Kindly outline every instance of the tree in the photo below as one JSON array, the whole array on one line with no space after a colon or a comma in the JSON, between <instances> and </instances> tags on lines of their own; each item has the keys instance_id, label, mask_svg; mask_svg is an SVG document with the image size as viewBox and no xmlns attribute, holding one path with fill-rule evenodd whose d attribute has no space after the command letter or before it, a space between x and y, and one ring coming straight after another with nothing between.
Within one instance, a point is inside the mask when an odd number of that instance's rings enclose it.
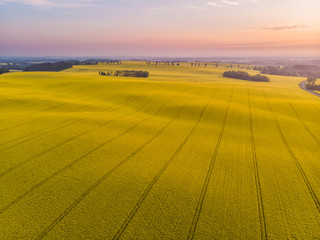
<instances>
[{"instance_id":1,"label":"tree","mask_svg":"<svg viewBox=\"0 0 320 240\"><path fill-rule=\"evenodd\" d=\"M25 68L24 71L54 71L56 72L71 68L72 68L72 64L69 62L57 62L53 63L46 63L34 64L30 66Z\"/></svg>"},{"instance_id":2,"label":"tree","mask_svg":"<svg viewBox=\"0 0 320 240\"><path fill-rule=\"evenodd\" d=\"M247 72L239 71L227 71L223 73L223 77L233 78L237 79L253 81L264 82L269 82L270 80L267 76L259 75L250 76Z\"/></svg>"},{"instance_id":3,"label":"tree","mask_svg":"<svg viewBox=\"0 0 320 240\"><path fill-rule=\"evenodd\" d=\"M145 71L141 71L127 70L117 70L119 71L115 71L114 76L127 77L138 77L145 78L149 77L149 72ZM112 75L112 71L111 74L109 75Z\"/></svg>"},{"instance_id":4,"label":"tree","mask_svg":"<svg viewBox=\"0 0 320 240\"><path fill-rule=\"evenodd\" d=\"M315 85L317 79L314 77L308 77L306 81L308 83L306 84Z\"/></svg>"},{"instance_id":5,"label":"tree","mask_svg":"<svg viewBox=\"0 0 320 240\"><path fill-rule=\"evenodd\" d=\"M4 68L0 68L0 74L6 73L10 71L9 70Z\"/></svg>"},{"instance_id":6,"label":"tree","mask_svg":"<svg viewBox=\"0 0 320 240\"><path fill-rule=\"evenodd\" d=\"M306 81L306 84L305 85L307 89L312 90L316 90L320 91L320 85L318 85L316 84L317 78L313 77L308 77Z\"/></svg>"}]
</instances>

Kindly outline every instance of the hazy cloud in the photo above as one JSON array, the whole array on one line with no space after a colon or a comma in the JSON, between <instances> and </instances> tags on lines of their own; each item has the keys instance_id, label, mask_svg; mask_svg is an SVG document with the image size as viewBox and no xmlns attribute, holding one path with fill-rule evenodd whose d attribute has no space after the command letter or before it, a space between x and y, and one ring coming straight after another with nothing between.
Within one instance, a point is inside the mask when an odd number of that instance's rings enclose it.
<instances>
[{"instance_id":1,"label":"hazy cloud","mask_svg":"<svg viewBox=\"0 0 320 240\"><path fill-rule=\"evenodd\" d=\"M221 2L229 5L238 5L241 3L232 1L225 0L221 0Z\"/></svg>"},{"instance_id":2,"label":"hazy cloud","mask_svg":"<svg viewBox=\"0 0 320 240\"><path fill-rule=\"evenodd\" d=\"M289 25L287 26L282 26L266 27L260 28L260 30L267 30L280 31L284 30L299 29L304 29L309 27L310 26L300 25Z\"/></svg>"},{"instance_id":3,"label":"hazy cloud","mask_svg":"<svg viewBox=\"0 0 320 240\"><path fill-rule=\"evenodd\" d=\"M236 6L244 4L252 3L256 3L260 0L217 0L213 1L207 2L208 5L213 6L220 7L229 5L230 6Z\"/></svg>"},{"instance_id":4,"label":"hazy cloud","mask_svg":"<svg viewBox=\"0 0 320 240\"><path fill-rule=\"evenodd\" d=\"M208 2L208 5L217 7L221 7L222 5L215 2Z\"/></svg>"},{"instance_id":5,"label":"hazy cloud","mask_svg":"<svg viewBox=\"0 0 320 240\"><path fill-rule=\"evenodd\" d=\"M206 10L206 8L197 6L187 6L187 8L197 10Z\"/></svg>"},{"instance_id":6,"label":"hazy cloud","mask_svg":"<svg viewBox=\"0 0 320 240\"><path fill-rule=\"evenodd\" d=\"M77 0L79 1L73 0L0 0L0 4L13 3L20 3L25 5L29 5L40 8L68 8L83 7L94 6L94 4L92 0Z\"/></svg>"}]
</instances>

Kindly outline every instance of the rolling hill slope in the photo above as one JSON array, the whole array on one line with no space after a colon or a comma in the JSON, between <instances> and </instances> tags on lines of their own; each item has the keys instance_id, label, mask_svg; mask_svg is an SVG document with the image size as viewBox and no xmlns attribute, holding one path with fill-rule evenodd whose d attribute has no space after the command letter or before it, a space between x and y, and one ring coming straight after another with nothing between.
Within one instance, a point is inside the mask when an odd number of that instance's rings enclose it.
<instances>
[{"instance_id":1,"label":"rolling hill slope","mask_svg":"<svg viewBox=\"0 0 320 240\"><path fill-rule=\"evenodd\" d=\"M188 63L180 66L161 66L147 65L143 62L125 62L121 65L101 65L77 66L59 73L37 72L19 72L1 75L0 80L0 239L156 239L320 239L320 99L300 89L298 85L302 78L270 76L271 83L253 82L223 78L224 67L190 67ZM151 73L148 79L98 76L99 70L146 70Z\"/></svg>"}]
</instances>

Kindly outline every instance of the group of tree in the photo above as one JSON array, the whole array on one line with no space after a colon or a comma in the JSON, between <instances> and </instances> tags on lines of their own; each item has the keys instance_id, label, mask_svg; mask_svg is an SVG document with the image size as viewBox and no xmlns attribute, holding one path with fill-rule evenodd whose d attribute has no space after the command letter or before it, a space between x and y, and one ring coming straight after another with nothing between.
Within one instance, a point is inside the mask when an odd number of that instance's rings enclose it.
<instances>
[{"instance_id":1,"label":"group of tree","mask_svg":"<svg viewBox=\"0 0 320 240\"><path fill-rule=\"evenodd\" d=\"M82 61L77 60L73 60L67 61L73 64L71 65L98 65L99 63L101 64L114 65L118 65L122 64L122 61L120 60L104 59L90 59Z\"/></svg>"},{"instance_id":2,"label":"group of tree","mask_svg":"<svg viewBox=\"0 0 320 240\"><path fill-rule=\"evenodd\" d=\"M208 65L208 63L193 62L190 63L191 67L207 67Z\"/></svg>"},{"instance_id":3,"label":"group of tree","mask_svg":"<svg viewBox=\"0 0 320 240\"><path fill-rule=\"evenodd\" d=\"M317 78L315 77L308 77L306 81L306 84L305 85L308 90L315 90L320 91L320 85L318 85L316 84Z\"/></svg>"},{"instance_id":4,"label":"group of tree","mask_svg":"<svg viewBox=\"0 0 320 240\"><path fill-rule=\"evenodd\" d=\"M106 65L110 64L114 65L115 64L119 65L122 64L122 61L118 60L104 60L106 61L101 61L102 64L108 64Z\"/></svg>"},{"instance_id":5,"label":"group of tree","mask_svg":"<svg viewBox=\"0 0 320 240\"><path fill-rule=\"evenodd\" d=\"M22 64L13 62L14 63L8 63L6 64L5 69L12 70L22 70L26 67L31 65L33 64L28 64L26 63Z\"/></svg>"},{"instance_id":6,"label":"group of tree","mask_svg":"<svg viewBox=\"0 0 320 240\"><path fill-rule=\"evenodd\" d=\"M244 69L251 70L255 68L254 66L252 69L252 67L244 65L236 64L229 64L231 65L227 64L226 63L225 68L233 68Z\"/></svg>"},{"instance_id":7,"label":"group of tree","mask_svg":"<svg viewBox=\"0 0 320 240\"><path fill-rule=\"evenodd\" d=\"M168 66L172 65L170 66L176 66L174 65L179 66L180 66L180 63L179 62L171 61L146 61L146 64L149 65L161 65Z\"/></svg>"},{"instance_id":8,"label":"group of tree","mask_svg":"<svg viewBox=\"0 0 320 240\"><path fill-rule=\"evenodd\" d=\"M259 75L261 74L255 75L250 75L246 72L242 71L227 71L223 73L223 77L233 78L238 79L251 81L264 82L270 82L270 80L267 76Z\"/></svg>"},{"instance_id":9,"label":"group of tree","mask_svg":"<svg viewBox=\"0 0 320 240\"><path fill-rule=\"evenodd\" d=\"M274 67L270 66L266 67L264 67L259 71L263 74L277 75L286 76L292 76L309 77L313 77L320 78L320 67L315 65L294 65L294 66Z\"/></svg>"},{"instance_id":10,"label":"group of tree","mask_svg":"<svg viewBox=\"0 0 320 240\"><path fill-rule=\"evenodd\" d=\"M52 71L56 72L64 70L71 68L72 68L72 64L69 62L56 62L54 63L47 63L33 64L30 66L25 68L24 71Z\"/></svg>"},{"instance_id":11,"label":"group of tree","mask_svg":"<svg viewBox=\"0 0 320 240\"><path fill-rule=\"evenodd\" d=\"M242 65L238 65L238 68L241 69L254 70L255 67L246 66Z\"/></svg>"},{"instance_id":12,"label":"group of tree","mask_svg":"<svg viewBox=\"0 0 320 240\"><path fill-rule=\"evenodd\" d=\"M10 71L9 70L5 68L0 68L0 74L6 73Z\"/></svg>"},{"instance_id":13,"label":"group of tree","mask_svg":"<svg viewBox=\"0 0 320 240\"><path fill-rule=\"evenodd\" d=\"M255 68L253 68L248 66L237 64L222 64L220 65L219 63L215 62L209 66L212 66L218 68L220 66L221 66L225 68L233 68L246 69L250 70ZM206 67L210 64L206 63L196 62L192 62L190 63L191 67Z\"/></svg>"},{"instance_id":14,"label":"group of tree","mask_svg":"<svg viewBox=\"0 0 320 240\"><path fill-rule=\"evenodd\" d=\"M126 70L118 70L114 71L109 71L105 72L103 71L99 71L99 75L106 76L111 76L128 77L134 77L145 78L149 77L149 73L148 71L144 71Z\"/></svg>"},{"instance_id":15,"label":"group of tree","mask_svg":"<svg viewBox=\"0 0 320 240\"><path fill-rule=\"evenodd\" d=\"M260 71L264 68L261 66L255 66L254 65L253 70Z\"/></svg>"}]
</instances>

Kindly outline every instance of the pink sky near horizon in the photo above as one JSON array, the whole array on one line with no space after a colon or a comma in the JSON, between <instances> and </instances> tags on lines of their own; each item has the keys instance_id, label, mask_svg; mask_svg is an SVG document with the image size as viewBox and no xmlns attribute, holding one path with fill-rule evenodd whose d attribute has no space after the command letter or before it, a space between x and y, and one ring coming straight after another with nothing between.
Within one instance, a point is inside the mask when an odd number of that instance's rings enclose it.
<instances>
[{"instance_id":1,"label":"pink sky near horizon","mask_svg":"<svg viewBox=\"0 0 320 240\"><path fill-rule=\"evenodd\" d=\"M210 1L180 0L175 4L167 2L164 6L142 0L136 0L134 4L127 0L123 0L121 4L103 2L99 0L66 1L56 0L0 0L0 21L4 23L0 40L0 56L150 56L173 57L208 57L223 56L227 57L248 56L305 56L320 57L320 20L320 3L315 0L282 0L281 4L274 0L238 0L228 1L222 0Z\"/></svg>"}]
</instances>

